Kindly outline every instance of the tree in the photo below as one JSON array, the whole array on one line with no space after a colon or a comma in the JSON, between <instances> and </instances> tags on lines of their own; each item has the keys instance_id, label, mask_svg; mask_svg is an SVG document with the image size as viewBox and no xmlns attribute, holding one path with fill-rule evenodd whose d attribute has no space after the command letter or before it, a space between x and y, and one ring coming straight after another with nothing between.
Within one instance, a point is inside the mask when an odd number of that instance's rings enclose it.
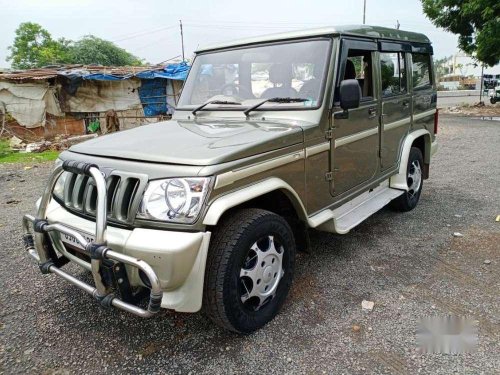
<instances>
[{"instance_id":1,"label":"tree","mask_svg":"<svg viewBox=\"0 0 500 375\"><path fill-rule=\"evenodd\" d=\"M135 66L142 65L142 61L137 57L125 50L117 46L113 43L96 37L91 35L88 35L73 44L70 50L70 59L72 63L79 64L94 64L108 66L125 66L130 65Z\"/></svg>"},{"instance_id":2,"label":"tree","mask_svg":"<svg viewBox=\"0 0 500 375\"><path fill-rule=\"evenodd\" d=\"M451 32L459 35L459 47L465 52L471 55L474 55L477 60L486 65L493 66L500 62L500 0L422 0L423 8L424 12L427 16L435 25Z\"/></svg>"},{"instance_id":3,"label":"tree","mask_svg":"<svg viewBox=\"0 0 500 375\"><path fill-rule=\"evenodd\" d=\"M17 29L13 45L8 47L11 52L6 61L12 61L12 67L18 69L26 69L59 63L65 63L64 59L67 58L68 44L66 40L57 41L53 40L49 32L36 23L26 22L28 23L21 23Z\"/></svg>"},{"instance_id":4,"label":"tree","mask_svg":"<svg viewBox=\"0 0 500 375\"><path fill-rule=\"evenodd\" d=\"M76 42L63 38L54 40L49 32L36 23L21 23L17 30L13 45L8 47L11 52L6 61L11 61L12 67L16 69L27 69L40 67L57 64L91 64L109 66L142 65L142 61L138 58L127 51L117 46L111 42L89 35Z\"/></svg>"}]
</instances>

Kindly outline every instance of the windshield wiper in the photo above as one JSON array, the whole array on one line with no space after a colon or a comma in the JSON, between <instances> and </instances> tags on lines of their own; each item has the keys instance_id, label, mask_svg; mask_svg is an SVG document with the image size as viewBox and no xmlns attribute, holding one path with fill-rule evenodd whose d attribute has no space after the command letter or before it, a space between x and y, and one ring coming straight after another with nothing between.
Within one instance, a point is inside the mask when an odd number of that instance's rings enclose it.
<instances>
[{"instance_id":1,"label":"windshield wiper","mask_svg":"<svg viewBox=\"0 0 500 375\"><path fill-rule=\"evenodd\" d=\"M277 98L272 98L264 100L245 110L244 112L245 116L247 116L248 118L249 113L253 111L258 108L264 104L269 102L276 103L287 103L304 102L308 101L308 99L302 98L292 98L288 97L284 98L276 97Z\"/></svg>"},{"instance_id":2,"label":"windshield wiper","mask_svg":"<svg viewBox=\"0 0 500 375\"><path fill-rule=\"evenodd\" d=\"M197 112L204 109L207 105L211 104L226 105L241 105L241 103L231 101L213 100L214 101L209 101L201 105L193 110L191 114L196 115Z\"/></svg>"}]
</instances>

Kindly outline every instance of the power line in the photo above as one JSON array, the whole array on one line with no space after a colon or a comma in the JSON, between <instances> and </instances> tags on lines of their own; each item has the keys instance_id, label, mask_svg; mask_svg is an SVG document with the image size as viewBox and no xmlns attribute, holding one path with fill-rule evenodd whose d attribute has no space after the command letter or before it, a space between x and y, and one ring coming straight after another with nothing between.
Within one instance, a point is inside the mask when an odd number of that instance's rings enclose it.
<instances>
[{"instance_id":1,"label":"power line","mask_svg":"<svg viewBox=\"0 0 500 375\"><path fill-rule=\"evenodd\" d=\"M174 28L177 26L175 25L172 25L168 26L156 29L150 31L146 31L140 32L133 34L130 36L119 39L114 40L111 42L118 42L127 40L139 37L148 35L162 31L163 31Z\"/></svg>"}]
</instances>

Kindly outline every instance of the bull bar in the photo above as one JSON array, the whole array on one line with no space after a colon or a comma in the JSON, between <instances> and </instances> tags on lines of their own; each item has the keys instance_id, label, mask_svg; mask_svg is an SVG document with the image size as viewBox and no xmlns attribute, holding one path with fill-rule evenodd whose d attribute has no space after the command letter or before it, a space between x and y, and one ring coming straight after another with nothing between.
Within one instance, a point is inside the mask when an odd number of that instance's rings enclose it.
<instances>
[{"instance_id":1,"label":"bull bar","mask_svg":"<svg viewBox=\"0 0 500 375\"><path fill-rule=\"evenodd\" d=\"M61 277L91 295L105 307L115 307L143 318L151 317L160 310L163 292L160 287L160 282L153 268L143 260L114 251L106 246L107 212L107 191L105 178L97 165L73 161L65 161L60 165L56 166L49 179L48 184L42 196L36 217L29 215L24 215L22 222L23 228L23 240L25 249L31 257L37 261L42 274L52 273ZM60 223L54 223L50 224L47 220L47 211L57 180L64 171L85 175L94 180L97 190L96 225L95 242L89 242L77 231ZM148 307L145 309L117 297L113 291L112 285L102 278L101 270L102 264L107 260L138 268L147 277L150 290ZM49 251L51 245L48 238L49 232L57 232L71 236L83 247L82 253L90 257L91 269L95 287L81 280L62 270L61 266L67 263L68 259L56 256L54 251ZM33 227L33 235L30 227Z\"/></svg>"}]
</instances>

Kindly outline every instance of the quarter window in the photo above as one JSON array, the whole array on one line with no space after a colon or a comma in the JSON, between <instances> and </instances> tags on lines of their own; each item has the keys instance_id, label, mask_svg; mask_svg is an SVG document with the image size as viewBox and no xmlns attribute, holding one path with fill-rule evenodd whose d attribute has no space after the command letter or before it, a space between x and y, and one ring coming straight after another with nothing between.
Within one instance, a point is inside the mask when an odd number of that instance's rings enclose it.
<instances>
[{"instance_id":1,"label":"quarter window","mask_svg":"<svg viewBox=\"0 0 500 375\"><path fill-rule=\"evenodd\" d=\"M395 53L380 53L381 72L382 92L383 96L386 96L402 94L407 92L406 71L405 54L400 52Z\"/></svg>"},{"instance_id":2,"label":"quarter window","mask_svg":"<svg viewBox=\"0 0 500 375\"><path fill-rule=\"evenodd\" d=\"M413 75L412 79L413 87L416 89L427 86L431 85L430 66L430 56L427 54L414 53L412 56L412 61L413 61L412 65Z\"/></svg>"}]
</instances>

